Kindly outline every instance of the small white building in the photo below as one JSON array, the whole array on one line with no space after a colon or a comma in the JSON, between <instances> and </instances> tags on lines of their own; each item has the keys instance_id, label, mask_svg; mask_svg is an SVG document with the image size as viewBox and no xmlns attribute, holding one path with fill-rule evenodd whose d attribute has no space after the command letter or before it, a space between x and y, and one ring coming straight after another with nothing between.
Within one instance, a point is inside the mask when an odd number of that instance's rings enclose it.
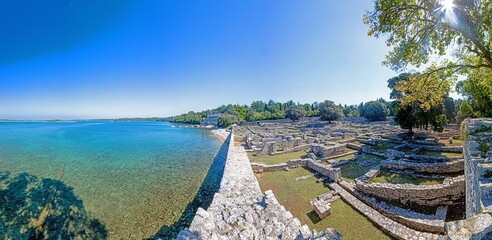
<instances>
[{"instance_id":1,"label":"small white building","mask_svg":"<svg viewBox=\"0 0 492 240\"><path fill-rule=\"evenodd\" d=\"M216 113L218 114L213 114L207 115L207 117L202 120L201 125L204 126L208 126L210 125L217 126L218 122L218 118L223 114L220 113Z\"/></svg>"}]
</instances>

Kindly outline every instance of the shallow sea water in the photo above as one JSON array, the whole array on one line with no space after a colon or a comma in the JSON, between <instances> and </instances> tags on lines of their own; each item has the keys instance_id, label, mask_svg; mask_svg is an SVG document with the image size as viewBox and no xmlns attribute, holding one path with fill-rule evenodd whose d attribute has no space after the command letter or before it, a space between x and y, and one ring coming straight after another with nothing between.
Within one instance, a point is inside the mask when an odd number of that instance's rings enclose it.
<instances>
[{"instance_id":1,"label":"shallow sea water","mask_svg":"<svg viewBox=\"0 0 492 240\"><path fill-rule=\"evenodd\" d=\"M0 190L7 189L13 177L25 173L41 179L47 178L58 180L69 188L73 189L73 195L82 201L84 211L77 212L87 213L88 217L79 219L94 219L100 222L109 239L139 239L153 237L163 226L171 225L177 221L195 196L202 183L221 144L208 130L173 127L169 123L141 122L26 122L21 123L4 122L0 124L0 171L10 173L10 180L0 174ZM17 213L31 211L29 222L18 222L36 230L36 222L55 222L50 216L42 218L44 206L30 208L23 206ZM11 193L0 191L0 196L10 196L13 200L9 200L11 204L17 204L20 194L11 189ZM31 186L53 186L48 184L37 184L35 180L30 180L27 189L37 189ZM26 194L34 199L47 201L48 197ZM4 207L5 213L0 212L0 219L9 217ZM54 192L53 187L49 187L46 192ZM58 212L53 209L49 213L53 215ZM52 209L58 202L49 205ZM14 228L4 225L3 229ZM0 224L0 236L3 228ZM25 205L34 201L28 200Z\"/></svg>"}]
</instances>

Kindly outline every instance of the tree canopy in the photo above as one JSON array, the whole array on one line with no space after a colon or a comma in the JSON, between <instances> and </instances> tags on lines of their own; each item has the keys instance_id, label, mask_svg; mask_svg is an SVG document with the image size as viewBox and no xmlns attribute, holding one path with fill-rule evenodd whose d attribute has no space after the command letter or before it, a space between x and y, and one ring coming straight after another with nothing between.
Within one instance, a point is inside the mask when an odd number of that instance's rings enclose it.
<instances>
[{"instance_id":1,"label":"tree canopy","mask_svg":"<svg viewBox=\"0 0 492 240\"><path fill-rule=\"evenodd\" d=\"M286 111L286 115L285 117L295 121L302 119L305 115L306 112L303 106L299 106L293 105L294 106L290 106Z\"/></svg>"},{"instance_id":2,"label":"tree canopy","mask_svg":"<svg viewBox=\"0 0 492 240\"><path fill-rule=\"evenodd\" d=\"M364 117L371 121L382 121L386 120L390 112L384 103L377 101L370 101L364 104Z\"/></svg>"},{"instance_id":3,"label":"tree canopy","mask_svg":"<svg viewBox=\"0 0 492 240\"><path fill-rule=\"evenodd\" d=\"M392 49L387 55L384 64L394 70L400 72L405 71L409 65L416 67L426 67L423 71L412 76L416 78L421 78L427 81L419 81L418 85L426 84L430 78L447 81L450 86L456 81L458 76L466 76L466 80L459 84L461 93L467 97L475 113L480 116L492 116L492 112L483 106L490 106L492 95L492 1L488 0L475 1L468 0L374 0L374 10L366 12L363 20L369 27L368 35L378 37L385 37L387 45ZM430 109L431 104L419 103L423 109ZM426 97L415 94L414 97ZM410 102L416 98L409 98Z\"/></svg>"},{"instance_id":4,"label":"tree canopy","mask_svg":"<svg viewBox=\"0 0 492 240\"><path fill-rule=\"evenodd\" d=\"M444 113L444 102L448 97L449 90L450 86L446 82L434 77L426 78L416 77L419 73L411 74L405 73L388 80L388 87L392 90L390 94L390 98L395 99L393 106L395 113L395 121L404 129L409 129L410 133L414 127L424 128L427 129L429 125L433 126L434 130L442 130L442 125L446 123L447 119Z\"/></svg>"},{"instance_id":5,"label":"tree canopy","mask_svg":"<svg viewBox=\"0 0 492 240\"><path fill-rule=\"evenodd\" d=\"M320 120L325 121L333 121L338 120L344 116L342 109L338 106L332 101L327 100L319 104L320 118Z\"/></svg>"},{"instance_id":6,"label":"tree canopy","mask_svg":"<svg viewBox=\"0 0 492 240\"><path fill-rule=\"evenodd\" d=\"M392 49L388 55L385 64L398 71L403 69L409 64L417 66L428 63L432 55L445 56L447 50L451 48L455 51L453 55L456 59L455 61L444 61L439 63L440 68L428 69L434 72L439 72L449 70L453 72L468 71L476 69L492 69L492 54L491 50L492 30L491 18L492 10L490 0L479 1L463 0L459 1L447 0L408 0L404 1L398 0L375 0L374 5L374 10L366 13L364 17L364 22L369 25L370 29L368 34L376 37L387 36L386 42Z\"/></svg>"}]
</instances>

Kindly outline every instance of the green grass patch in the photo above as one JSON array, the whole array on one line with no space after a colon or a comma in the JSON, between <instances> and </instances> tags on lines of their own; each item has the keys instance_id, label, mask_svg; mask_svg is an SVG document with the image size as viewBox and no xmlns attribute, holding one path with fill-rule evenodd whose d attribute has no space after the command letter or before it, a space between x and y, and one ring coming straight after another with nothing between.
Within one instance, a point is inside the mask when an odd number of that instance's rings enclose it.
<instances>
[{"instance_id":1,"label":"green grass patch","mask_svg":"<svg viewBox=\"0 0 492 240\"><path fill-rule=\"evenodd\" d=\"M388 149L395 149L393 148L397 145L395 144L383 142L385 143L374 146L368 146L374 151L379 153L383 153Z\"/></svg>"},{"instance_id":2,"label":"green grass patch","mask_svg":"<svg viewBox=\"0 0 492 240\"><path fill-rule=\"evenodd\" d=\"M341 234L344 240L354 240L365 239L369 240L384 239L392 239L387 236L362 215L356 211L342 200L338 200L332 203L332 207L331 214L321 221L317 216L309 202L312 199L322 194L331 191L322 183L316 183L316 178L311 178L295 182L295 177L303 176L312 173L304 168L296 168L289 171L273 172L262 173L256 175L260 184L262 191L272 190L280 203L304 224L307 224L311 229L315 229L320 232L330 226Z\"/></svg>"},{"instance_id":3,"label":"green grass patch","mask_svg":"<svg viewBox=\"0 0 492 240\"><path fill-rule=\"evenodd\" d=\"M459 156L463 156L463 154L461 153L445 152L426 151L423 151L418 154L422 155L437 156L454 157Z\"/></svg>"},{"instance_id":4,"label":"green grass patch","mask_svg":"<svg viewBox=\"0 0 492 240\"><path fill-rule=\"evenodd\" d=\"M405 184L424 185L433 185L440 184L444 181L441 179L418 178L414 178L408 175L392 173L386 170L382 170L379 175L372 180L372 182L379 183Z\"/></svg>"},{"instance_id":5,"label":"green grass patch","mask_svg":"<svg viewBox=\"0 0 492 240\"><path fill-rule=\"evenodd\" d=\"M453 139L452 143L449 143L449 140L440 140L439 143L441 143L445 145L446 146L462 146L463 144L462 140Z\"/></svg>"},{"instance_id":6,"label":"green grass patch","mask_svg":"<svg viewBox=\"0 0 492 240\"><path fill-rule=\"evenodd\" d=\"M355 154L350 154L345 156L334 158L335 159L331 159L329 160L334 160L338 162L339 161L346 160L350 160L354 158L355 156Z\"/></svg>"},{"instance_id":7,"label":"green grass patch","mask_svg":"<svg viewBox=\"0 0 492 240\"><path fill-rule=\"evenodd\" d=\"M367 154L368 155L358 156L355 161L347 164L340 167L341 169L341 173L343 180L350 182L354 180L354 179L363 175L366 173L375 166L379 164L383 159L376 156ZM361 166L356 162L366 160L368 159L373 159L377 161L373 164L369 166Z\"/></svg>"},{"instance_id":8,"label":"green grass patch","mask_svg":"<svg viewBox=\"0 0 492 240\"><path fill-rule=\"evenodd\" d=\"M255 153L251 152L248 152L248 155L250 162L262 163L270 165L275 164L285 163L290 160L304 158L306 157L307 153L306 151L295 151L297 152L286 153L274 155L268 155L254 156Z\"/></svg>"}]
</instances>

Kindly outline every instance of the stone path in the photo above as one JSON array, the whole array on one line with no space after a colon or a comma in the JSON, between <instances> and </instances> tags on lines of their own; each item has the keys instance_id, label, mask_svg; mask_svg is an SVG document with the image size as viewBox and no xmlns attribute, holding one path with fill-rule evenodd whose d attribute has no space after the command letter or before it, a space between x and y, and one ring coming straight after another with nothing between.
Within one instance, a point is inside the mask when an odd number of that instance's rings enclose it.
<instances>
[{"instance_id":1,"label":"stone path","mask_svg":"<svg viewBox=\"0 0 492 240\"><path fill-rule=\"evenodd\" d=\"M322 239L333 240L340 239L340 235L330 229L318 233L309 229L306 225L301 225L300 221L296 218L277 201L272 191L267 191L264 195L261 191L257 180L253 172L247 155L242 146L234 147L232 133L223 176L219 192L215 195L213 201L207 210L199 208L189 229L180 232L177 239Z\"/></svg>"},{"instance_id":2,"label":"stone path","mask_svg":"<svg viewBox=\"0 0 492 240\"><path fill-rule=\"evenodd\" d=\"M383 229L392 236L398 239L407 240L434 240L447 239L446 237L441 235L423 232L416 231L388 218L367 205L361 201L344 189L337 183L330 183L329 187L338 192L341 197L353 207L357 210L363 214L371 221L376 224L382 229Z\"/></svg>"}]
</instances>

